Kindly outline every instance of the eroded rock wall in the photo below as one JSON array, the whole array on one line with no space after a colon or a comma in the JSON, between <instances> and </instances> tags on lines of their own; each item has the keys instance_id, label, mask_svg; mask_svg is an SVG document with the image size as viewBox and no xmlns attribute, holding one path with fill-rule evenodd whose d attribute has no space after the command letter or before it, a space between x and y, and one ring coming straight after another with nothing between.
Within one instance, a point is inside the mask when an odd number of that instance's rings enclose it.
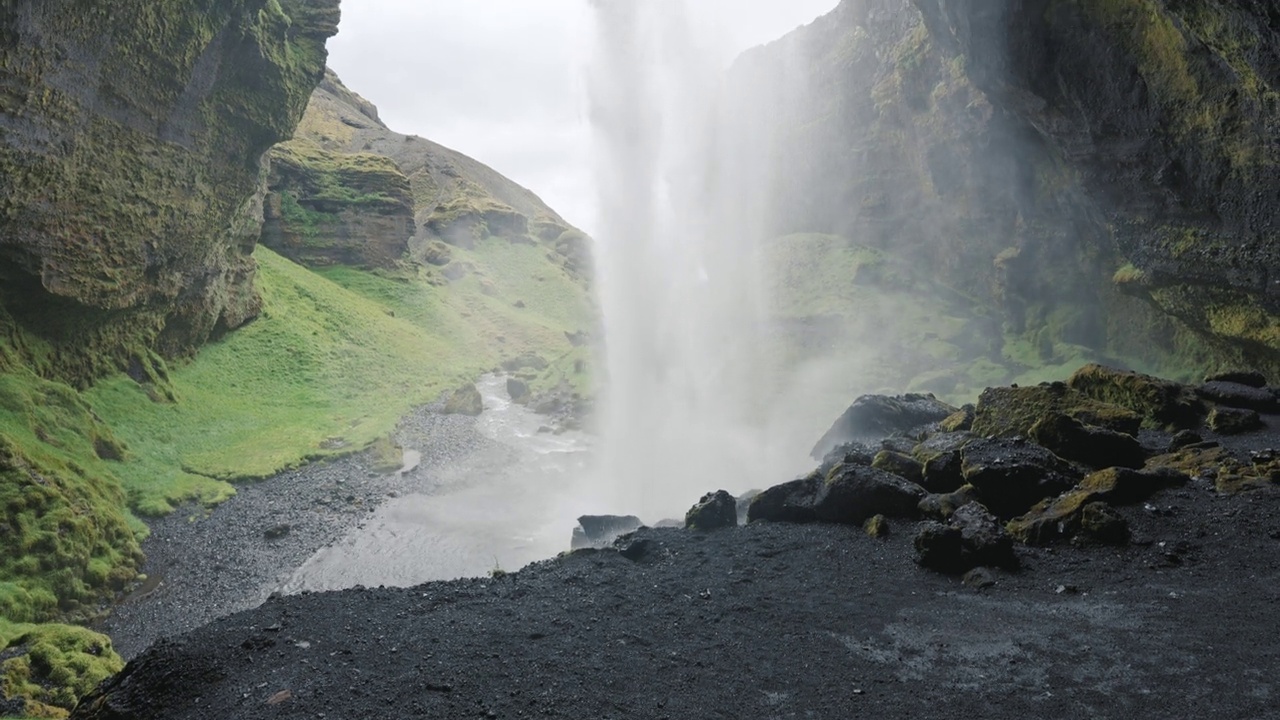
<instances>
[{"instance_id":1,"label":"eroded rock wall","mask_svg":"<svg viewBox=\"0 0 1280 720\"><path fill-rule=\"evenodd\" d=\"M1280 11L1268 3L1207 0L913 0L845 0L832 14L740 60L738 77L760 81L740 92L754 94L760 107L782 108L764 146L777 166L775 232L830 232L875 245L908 262L918 281L954 290L958 300L992 310L992 331L1023 335L1049 359L1062 342L1176 371L1207 365L1248 364L1280 371L1280 257L1273 237L1280 196L1277 168L1277 83L1280 79Z\"/></svg>"},{"instance_id":2,"label":"eroded rock wall","mask_svg":"<svg viewBox=\"0 0 1280 720\"><path fill-rule=\"evenodd\" d=\"M162 2L11 0L0 9L0 172L0 302L13 320L8 333L48 347L32 354L42 373L81 384L156 350L168 356L190 352L217 330L236 327L256 315L260 307L251 255L261 220L262 153L291 135L324 68L326 39L336 32L339 0L166 0Z\"/></svg>"}]
</instances>

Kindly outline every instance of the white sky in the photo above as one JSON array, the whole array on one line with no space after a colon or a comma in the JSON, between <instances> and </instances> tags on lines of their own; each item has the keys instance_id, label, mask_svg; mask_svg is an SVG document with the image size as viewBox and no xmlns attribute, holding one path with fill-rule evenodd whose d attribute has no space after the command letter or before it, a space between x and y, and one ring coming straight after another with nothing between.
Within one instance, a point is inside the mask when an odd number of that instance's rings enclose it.
<instances>
[{"instance_id":1,"label":"white sky","mask_svg":"<svg viewBox=\"0 0 1280 720\"><path fill-rule=\"evenodd\" d=\"M397 132L420 135L482 161L533 191L570 222L590 231L597 196L592 186L591 137L585 114L584 68L591 55L593 24L588 0L350 0L343 4L340 34L329 42L330 64L348 87L377 104L383 121ZM714 43L727 63L742 50L774 39L834 8L839 0L688 0L696 24L715 30Z\"/></svg>"}]
</instances>

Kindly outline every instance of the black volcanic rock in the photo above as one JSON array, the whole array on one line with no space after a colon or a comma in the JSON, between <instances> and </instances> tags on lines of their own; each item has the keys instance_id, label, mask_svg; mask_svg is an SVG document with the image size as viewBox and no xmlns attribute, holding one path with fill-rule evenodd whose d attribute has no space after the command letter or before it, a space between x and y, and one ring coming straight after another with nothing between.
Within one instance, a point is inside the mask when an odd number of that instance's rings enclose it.
<instances>
[{"instance_id":1,"label":"black volcanic rock","mask_svg":"<svg viewBox=\"0 0 1280 720\"><path fill-rule=\"evenodd\" d=\"M871 440L883 438L896 433L909 433L920 430L931 424L940 422L958 410L936 399L933 395L908 394L899 396L865 395L858 398L834 423L815 445L810 454L815 459L821 459L830 451L843 443L855 440Z\"/></svg>"}]
</instances>

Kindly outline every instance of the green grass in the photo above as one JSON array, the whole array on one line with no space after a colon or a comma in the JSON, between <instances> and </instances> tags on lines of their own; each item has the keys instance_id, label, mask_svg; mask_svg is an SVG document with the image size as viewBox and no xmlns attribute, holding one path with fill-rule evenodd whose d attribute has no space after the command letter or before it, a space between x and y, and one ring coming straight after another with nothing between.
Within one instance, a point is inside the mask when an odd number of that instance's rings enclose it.
<instances>
[{"instance_id":1,"label":"green grass","mask_svg":"<svg viewBox=\"0 0 1280 720\"><path fill-rule=\"evenodd\" d=\"M114 650L108 637L81 627L57 624L32 625L12 623L0 618L0 648L8 648L11 644L26 648L25 653L0 663L0 691L7 697L23 697L27 699L26 712L41 717L65 717L77 700L111 675L122 670L124 662Z\"/></svg>"},{"instance_id":2,"label":"green grass","mask_svg":"<svg viewBox=\"0 0 1280 720\"><path fill-rule=\"evenodd\" d=\"M257 250L264 307L261 318L201 350L195 361L171 369L170 377L178 402L155 404L137 384L123 375L100 383L84 395L100 415L130 447L129 459L117 469L133 505L142 514L164 514L184 501L219 502L234 492L228 481L263 477L311 459L363 447L387 432L412 406L430 400L451 384L477 372L484 365L453 348L449 338L430 334L417 325L391 316L384 306L345 289L261 247Z\"/></svg>"}]
</instances>

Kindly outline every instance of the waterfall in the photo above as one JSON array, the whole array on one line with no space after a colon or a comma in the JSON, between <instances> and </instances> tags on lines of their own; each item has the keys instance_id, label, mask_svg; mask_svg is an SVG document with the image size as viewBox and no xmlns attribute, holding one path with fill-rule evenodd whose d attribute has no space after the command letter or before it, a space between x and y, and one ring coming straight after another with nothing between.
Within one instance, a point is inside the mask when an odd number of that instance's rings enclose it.
<instances>
[{"instance_id":1,"label":"waterfall","mask_svg":"<svg viewBox=\"0 0 1280 720\"><path fill-rule=\"evenodd\" d=\"M606 379L603 397L600 501L612 511L638 514L647 521L679 515L705 491L723 488L740 491L785 480L761 407L767 375L767 300L758 250L768 222L762 215L768 189L767 152L752 141L765 135L755 127L772 109L735 106L713 46L714 29L698 25L684 0L595 0L598 46L588 81L595 138L600 215L596 226L600 297L603 311Z\"/></svg>"}]
</instances>

